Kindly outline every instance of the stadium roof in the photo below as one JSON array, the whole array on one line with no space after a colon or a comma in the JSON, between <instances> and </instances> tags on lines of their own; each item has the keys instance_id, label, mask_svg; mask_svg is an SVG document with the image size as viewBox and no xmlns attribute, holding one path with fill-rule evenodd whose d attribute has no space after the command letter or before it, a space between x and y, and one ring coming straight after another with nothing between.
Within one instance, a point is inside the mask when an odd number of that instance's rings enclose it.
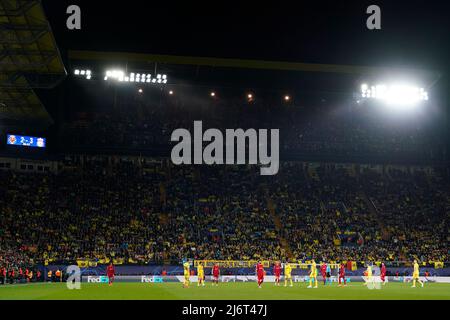
<instances>
[{"instance_id":1,"label":"stadium roof","mask_svg":"<svg viewBox=\"0 0 450 320\"><path fill-rule=\"evenodd\" d=\"M0 0L0 7L0 118L44 123L49 124L52 120L45 108L35 93L33 89L50 89L57 85L66 75L66 71L49 24L44 12L40 1Z\"/></svg>"},{"instance_id":2,"label":"stadium roof","mask_svg":"<svg viewBox=\"0 0 450 320\"><path fill-rule=\"evenodd\" d=\"M424 70L415 70L409 69L360 66L327 64L319 64L277 61L272 61L224 58L200 57L149 54L137 53L115 52L85 51L69 50L69 59L74 60L102 61L115 62L125 62L158 63L162 64L179 65L207 66L212 67L275 70L310 72L337 73L349 74L372 75L399 73L414 73L422 76L434 78L440 74L436 71Z\"/></svg>"}]
</instances>

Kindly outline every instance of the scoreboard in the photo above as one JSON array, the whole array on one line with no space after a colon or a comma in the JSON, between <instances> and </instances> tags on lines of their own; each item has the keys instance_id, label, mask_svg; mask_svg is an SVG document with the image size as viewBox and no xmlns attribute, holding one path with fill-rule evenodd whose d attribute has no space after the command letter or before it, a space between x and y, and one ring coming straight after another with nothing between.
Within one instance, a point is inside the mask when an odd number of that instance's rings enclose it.
<instances>
[{"instance_id":1,"label":"scoreboard","mask_svg":"<svg viewBox=\"0 0 450 320\"><path fill-rule=\"evenodd\" d=\"M45 138L37 137L25 136L8 134L7 137L7 145L38 148L45 148L46 146L46 140Z\"/></svg>"}]
</instances>

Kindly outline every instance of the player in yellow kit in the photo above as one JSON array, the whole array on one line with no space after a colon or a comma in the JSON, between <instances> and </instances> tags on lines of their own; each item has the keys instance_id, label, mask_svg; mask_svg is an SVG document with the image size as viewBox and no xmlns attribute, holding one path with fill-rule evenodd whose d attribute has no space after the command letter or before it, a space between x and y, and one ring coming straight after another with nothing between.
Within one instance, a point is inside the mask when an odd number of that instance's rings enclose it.
<instances>
[{"instance_id":1,"label":"player in yellow kit","mask_svg":"<svg viewBox=\"0 0 450 320\"><path fill-rule=\"evenodd\" d=\"M197 267L197 273L198 279L197 286L205 286L204 279L204 268L202 264L200 262Z\"/></svg>"},{"instance_id":2,"label":"player in yellow kit","mask_svg":"<svg viewBox=\"0 0 450 320\"><path fill-rule=\"evenodd\" d=\"M310 272L309 278L310 278L309 282L309 286L306 288L313 288L312 285L314 279L315 286L313 287L315 288L318 288L317 275L317 268L315 260L312 260Z\"/></svg>"},{"instance_id":3,"label":"player in yellow kit","mask_svg":"<svg viewBox=\"0 0 450 320\"><path fill-rule=\"evenodd\" d=\"M284 273L285 279L284 278L285 283L284 286L287 287L288 279L290 282L290 287L294 286L293 285L291 273L292 271L292 266L288 263L286 263L284 269Z\"/></svg>"},{"instance_id":4,"label":"player in yellow kit","mask_svg":"<svg viewBox=\"0 0 450 320\"><path fill-rule=\"evenodd\" d=\"M412 288L415 288L416 286L416 280L423 288L424 284L420 279L419 276L419 266L417 260L414 260L414 263L413 268L414 266L413 274L412 278L413 282Z\"/></svg>"},{"instance_id":5,"label":"player in yellow kit","mask_svg":"<svg viewBox=\"0 0 450 320\"><path fill-rule=\"evenodd\" d=\"M184 272L184 279L183 286L184 288L188 288L190 284L190 266L188 262L186 262L183 264Z\"/></svg>"},{"instance_id":6,"label":"player in yellow kit","mask_svg":"<svg viewBox=\"0 0 450 320\"><path fill-rule=\"evenodd\" d=\"M368 264L367 267L365 274L365 281L364 285L366 285L373 282L372 271L372 265L370 264Z\"/></svg>"}]
</instances>

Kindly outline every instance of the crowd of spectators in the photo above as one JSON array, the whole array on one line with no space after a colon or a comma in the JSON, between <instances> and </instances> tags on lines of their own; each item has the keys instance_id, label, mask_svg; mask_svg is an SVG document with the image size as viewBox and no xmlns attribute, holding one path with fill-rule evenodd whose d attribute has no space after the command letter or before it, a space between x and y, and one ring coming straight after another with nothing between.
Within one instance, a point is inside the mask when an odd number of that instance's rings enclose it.
<instances>
[{"instance_id":1,"label":"crowd of spectators","mask_svg":"<svg viewBox=\"0 0 450 320\"><path fill-rule=\"evenodd\" d=\"M278 175L269 177L260 176L257 166L175 166L165 159L133 159L114 157L83 157L83 161L60 162L59 172L25 173L9 170L0 171L0 266L26 267L37 264L75 263L79 258L100 261L112 259L121 263L142 264L178 263L184 258L223 260L282 259L292 258L302 260L315 259L365 261L410 261L413 257L426 262L448 261L448 239L450 204L450 190L444 174L405 173L406 169L399 171L378 172L374 170L361 170L356 166L344 167L333 164L316 166L300 162L283 162Z\"/></svg>"}]
</instances>

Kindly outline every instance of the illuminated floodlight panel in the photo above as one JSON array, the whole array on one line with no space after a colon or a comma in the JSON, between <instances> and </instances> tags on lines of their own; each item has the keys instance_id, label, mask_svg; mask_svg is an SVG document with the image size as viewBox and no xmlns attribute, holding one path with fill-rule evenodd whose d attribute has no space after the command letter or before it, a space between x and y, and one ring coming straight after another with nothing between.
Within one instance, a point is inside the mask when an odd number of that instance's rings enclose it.
<instances>
[{"instance_id":1,"label":"illuminated floodlight panel","mask_svg":"<svg viewBox=\"0 0 450 320\"><path fill-rule=\"evenodd\" d=\"M87 69L78 69L78 68L74 70L74 75L78 77L84 77L85 79L90 80L92 78L92 74L91 70Z\"/></svg>"},{"instance_id":2,"label":"illuminated floodlight panel","mask_svg":"<svg viewBox=\"0 0 450 320\"><path fill-rule=\"evenodd\" d=\"M152 77L152 75L148 73L139 73L133 72L126 74L121 70L107 70L105 74L104 80L107 81L109 80L114 81L123 82L140 83L157 84L155 83L162 84L167 84L168 80L166 75L157 74L156 77Z\"/></svg>"},{"instance_id":3,"label":"illuminated floodlight panel","mask_svg":"<svg viewBox=\"0 0 450 320\"><path fill-rule=\"evenodd\" d=\"M395 84L388 84L390 85L382 84L373 85L363 84L361 86L361 97L368 99L375 99L383 101L388 105L397 106L412 106L422 101L426 101L429 99L428 92L426 92L424 88L406 84Z\"/></svg>"}]
</instances>

